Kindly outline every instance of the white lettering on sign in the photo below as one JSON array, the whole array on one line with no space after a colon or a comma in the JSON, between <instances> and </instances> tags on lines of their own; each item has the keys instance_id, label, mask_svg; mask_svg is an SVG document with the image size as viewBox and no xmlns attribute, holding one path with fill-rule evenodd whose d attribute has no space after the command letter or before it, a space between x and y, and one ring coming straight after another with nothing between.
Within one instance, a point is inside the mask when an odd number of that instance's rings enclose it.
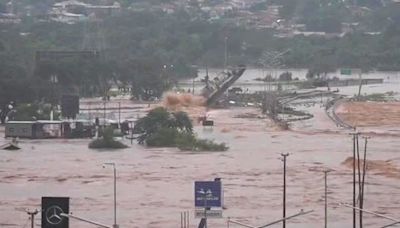
<instances>
[{"instance_id":1,"label":"white lettering on sign","mask_svg":"<svg viewBox=\"0 0 400 228\"><path fill-rule=\"evenodd\" d=\"M213 196L209 197L198 197L195 199L199 201L200 200L209 200L207 201L215 200L219 200L219 197Z\"/></svg>"},{"instance_id":2,"label":"white lettering on sign","mask_svg":"<svg viewBox=\"0 0 400 228\"><path fill-rule=\"evenodd\" d=\"M222 218L222 210L207 210L206 212L207 218ZM196 210L195 213L195 217L198 218L204 218L205 216L204 210Z\"/></svg>"}]
</instances>

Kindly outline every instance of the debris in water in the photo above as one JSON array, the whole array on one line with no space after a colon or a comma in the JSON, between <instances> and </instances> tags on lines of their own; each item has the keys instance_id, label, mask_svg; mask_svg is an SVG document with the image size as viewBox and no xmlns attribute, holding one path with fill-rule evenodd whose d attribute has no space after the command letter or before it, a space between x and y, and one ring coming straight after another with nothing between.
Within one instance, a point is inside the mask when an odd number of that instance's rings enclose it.
<instances>
[{"instance_id":1,"label":"debris in water","mask_svg":"<svg viewBox=\"0 0 400 228\"><path fill-rule=\"evenodd\" d=\"M220 131L223 133L227 133L231 131L231 129L225 128L224 128Z\"/></svg>"}]
</instances>

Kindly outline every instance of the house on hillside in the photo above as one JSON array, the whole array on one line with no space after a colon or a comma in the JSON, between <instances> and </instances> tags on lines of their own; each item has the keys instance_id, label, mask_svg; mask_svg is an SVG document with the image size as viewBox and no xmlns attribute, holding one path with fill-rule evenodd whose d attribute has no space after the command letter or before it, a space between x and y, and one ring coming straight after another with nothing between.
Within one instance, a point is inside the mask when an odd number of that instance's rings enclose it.
<instances>
[{"instance_id":1,"label":"house on hillside","mask_svg":"<svg viewBox=\"0 0 400 228\"><path fill-rule=\"evenodd\" d=\"M20 19L17 15L9 13L0 13L0 24L19 24L21 21L21 17Z\"/></svg>"},{"instance_id":2,"label":"house on hillside","mask_svg":"<svg viewBox=\"0 0 400 228\"><path fill-rule=\"evenodd\" d=\"M55 3L50 11L49 16L50 14L50 19L54 21L58 21L64 23L73 24L77 22L91 18L101 19L108 16L112 16L117 14L120 12L121 6L119 2L115 2L111 5L94 5L82 2L75 0L69 0Z\"/></svg>"}]
</instances>

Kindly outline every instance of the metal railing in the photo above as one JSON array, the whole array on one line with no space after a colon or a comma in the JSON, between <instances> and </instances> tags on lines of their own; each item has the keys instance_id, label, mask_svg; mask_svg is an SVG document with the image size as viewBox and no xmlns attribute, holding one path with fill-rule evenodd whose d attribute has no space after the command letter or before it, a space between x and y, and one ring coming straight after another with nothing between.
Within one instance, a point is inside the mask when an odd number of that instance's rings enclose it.
<instances>
[{"instance_id":1,"label":"metal railing","mask_svg":"<svg viewBox=\"0 0 400 228\"><path fill-rule=\"evenodd\" d=\"M71 218L74 219L84 222L100 227L105 228L114 228L111 226L109 226L96 222L86 219L70 214L61 213L60 215L63 217Z\"/></svg>"},{"instance_id":2,"label":"metal railing","mask_svg":"<svg viewBox=\"0 0 400 228\"><path fill-rule=\"evenodd\" d=\"M190 222L190 220L189 211L183 211L185 212L181 212L181 228L189 228Z\"/></svg>"},{"instance_id":3,"label":"metal railing","mask_svg":"<svg viewBox=\"0 0 400 228\"><path fill-rule=\"evenodd\" d=\"M385 228L390 227L396 225L398 225L400 223L400 219L395 218L381 214L371 211L364 209L362 209L358 207L354 207L350 205L343 203L338 202L338 205L354 209L360 211L364 212L365 213L374 215L378 217L393 221L393 223L383 226L380 228Z\"/></svg>"},{"instance_id":4,"label":"metal railing","mask_svg":"<svg viewBox=\"0 0 400 228\"><path fill-rule=\"evenodd\" d=\"M230 224L235 224L243 227L252 228L264 228L281 222L286 221L293 218L311 213L315 210L304 211L302 210L298 213L284 218L259 226L255 226L248 224L243 223L239 221L233 220L229 217L228 216L227 227L228 228L230 227Z\"/></svg>"}]
</instances>

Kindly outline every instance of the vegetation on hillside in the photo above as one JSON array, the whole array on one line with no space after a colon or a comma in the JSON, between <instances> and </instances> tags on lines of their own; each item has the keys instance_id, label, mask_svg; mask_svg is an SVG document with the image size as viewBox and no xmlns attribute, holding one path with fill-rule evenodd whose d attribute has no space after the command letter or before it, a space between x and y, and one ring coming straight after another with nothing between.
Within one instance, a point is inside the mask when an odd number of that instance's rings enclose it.
<instances>
[{"instance_id":1,"label":"vegetation on hillside","mask_svg":"<svg viewBox=\"0 0 400 228\"><path fill-rule=\"evenodd\" d=\"M43 100L49 102L58 99L62 93L78 93L82 96L105 95L112 84L132 87L132 96L136 98L149 99L159 96L181 78L193 77L197 74L194 65L200 66L219 67L224 66L224 55L225 39L228 52L228 61L230 65L241 64L259 66L259 60L264 51L278 51L291 50L282 57L282 65L286 67L298 67L310 69L310 75L321 75L341 67L350 67L361 68L366 71L371 69L386 70L400 70L400 15L400 4L388 3L384 6L379 4L374 0L360 1L359 6L367 6L372 10L355 14L359 8L350 5L346 1L292 0L268 0L265 4L283 4L280 13L283 18L294 23L304 23L308 31L338 32L343 23L357 23L355 30L343 36L334 38L297 36L284 38L274 36L277 31L270 29L258 29L230 24L223 18L212 23L205 18L180 10L170 14L154 11L133 12L129 10L122 10L121 14L107 18L102 22L83 22L72 25L40 20L33 16L24 16L20 24L0 24L0 108L12 100L18 103ZM97 49L101 51L99 57L94 59L77 58L35 62L35 50L82 50L84 49ZM18 8L31 3L38 9L46 10L53 0L49 0L39 5L38 1L25 0L19 2ZM84 40L89 36L95 40L90 47L84 47ZM127 6L137 1L124 0L123 5ZM0 1L0 12L4 7L5 1ZM57 82L50 80L57 75Z\"/></svg>"},{"instance_id":2,"label":"vegetation on hillside","mask_svg":"<svg viewBox=\"0 0 400 228\"><path fill-rule=\"evenodd\" d=\"M366 95L362 95L358 96L356 95L352 98L360 101L369 101L384 102L396 100L393 96L397 94L392 91L388 91L390 92L382 93L374 93Z\"/></svg>"}]
</instances>

